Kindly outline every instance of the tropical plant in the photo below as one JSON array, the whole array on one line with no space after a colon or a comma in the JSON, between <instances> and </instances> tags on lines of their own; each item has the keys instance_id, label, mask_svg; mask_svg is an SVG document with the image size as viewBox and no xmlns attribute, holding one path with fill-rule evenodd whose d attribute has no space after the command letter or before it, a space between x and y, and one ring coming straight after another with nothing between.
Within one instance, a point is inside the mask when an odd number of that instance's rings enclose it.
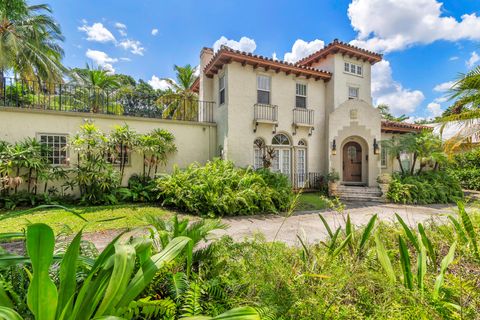
<instances>
[{"instance_id":1,"label":"tropical plant","mask_svg":"<svg viewBox=\"0 0 480 320\"><path fill-rule=\"evenodd\" d=\"M63 38L60 27L54 20L51 15L51 9L47 4L28 5L26 0L0 0L0 87L3 87L4 76L6 71L12 71L25 79L32 80L38 78L45 81L62 81L62 75L64 68L61 63L63 55L63 50L60 46L59 42L63 41Z\"/></svg>"},{"instance_id":2,"label":"tropical plant","mask_svg":"<svg viewBox=\"0 0 480 320\"><path fill-rule=\"evenodd\" d=\"M169 131L162 129L155 129L152 131L138 137L138 148L143 152L143 176L145 180L156 176L160 165L165 165L167 161L168 156L176 151L177 149L174 142L174 136Z\"/></svg>"},{"instance_id":3,"label":"tropical plant","mask_svg":"<svg viewBox=\"0 0 480 320\"><path fill-rule=\"evenodd\" d=\"M390 106L389 106L385 104L379 104L377 107L383 119L391 121L400 122L402 122L408 119L409 117L404 114L401 114L403 115L397 117L392 115L390 111Z\"/></svg>"},{"instance_id":4,"label":"tropical plant","mask_svg":"<svg viewBox=\"0 0 480 320\"><path fill-rule=\"evenodd\" d=\"M108 157L110 162L114 164L118 164L120 173L120 181L123 181L125 167L128 163L128 161L138 145L138 134L133 130L125 123L123 126L114 126L114 127L109 136L108 143L109 141L109 152Z\"/></svg>"}]
</instances>

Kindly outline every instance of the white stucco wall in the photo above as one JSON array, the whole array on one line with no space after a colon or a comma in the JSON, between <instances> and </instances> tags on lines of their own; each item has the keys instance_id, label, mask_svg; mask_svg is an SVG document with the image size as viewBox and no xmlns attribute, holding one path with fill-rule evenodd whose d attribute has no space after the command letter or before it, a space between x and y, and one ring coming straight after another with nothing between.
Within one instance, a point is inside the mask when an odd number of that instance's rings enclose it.
<instances>
[{"instance_id":1,"label":"white stucco wall","mask_svg":"<svg viewBox=\"0 0 480 320\"><path fill-rule=\"evenodd\" d=\"M127 124L139 133L145 133L158 128L167 130L173 134L178 151L168 157L167 165L159 170L159 172L170 172L175 165L182 168L194 162L204 163L214 156L216 143L216 125L214 124L130 117L84 113L57 112L38 110L11 108L0 108L0 139L12 143L28 137L36 137L39 133L64 134L71 136L78 132L81 125L90 120L105 133L109 132L115 125ZM133 174L142 172L143 164L143 156L139 153L132 153L131 158L131 164L126 167L123 185L127 182L129 177ZM76 157L73 151L69 149L69 156L71 160L71 165L75 165Z\"/></svg>"}]
</instances>

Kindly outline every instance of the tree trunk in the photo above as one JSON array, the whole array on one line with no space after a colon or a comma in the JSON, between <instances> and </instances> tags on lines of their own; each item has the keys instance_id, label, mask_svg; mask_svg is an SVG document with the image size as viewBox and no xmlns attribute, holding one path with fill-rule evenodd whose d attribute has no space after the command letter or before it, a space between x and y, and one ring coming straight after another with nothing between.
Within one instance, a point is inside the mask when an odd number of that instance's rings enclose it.
<instances>
[{"instance_id":1,"label":"tree trunk","mask_svg":"<svg viewBox=\"0 0 480 320\"><path fill-rule=\"evenodd\" d=\"M416 152L415 151L414 156L412 166L410 170L410 174L412 175L414 174L414 170L416 163L416 161L418 156Z\"/></svg>"},{"instance_id":2,"label":"tree trunk","mask_svg":"<svg viewBox=\"0 0 480 320\"><path fill-rule=\"evenodd\" d=\"M400 156L401 155L397 154L396 158L399 164L399 166L401 170L402 174L406 173L405 172L403 166L401 162Z\"/></svg>"}]
</instances>

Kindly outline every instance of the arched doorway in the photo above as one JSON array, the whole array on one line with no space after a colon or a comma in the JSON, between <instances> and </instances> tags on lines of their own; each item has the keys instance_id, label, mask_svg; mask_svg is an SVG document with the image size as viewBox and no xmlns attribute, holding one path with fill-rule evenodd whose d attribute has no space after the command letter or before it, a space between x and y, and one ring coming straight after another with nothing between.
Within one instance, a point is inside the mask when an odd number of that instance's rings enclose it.
<instances>
[{"instance_id":1,"label":"arched doorway","mask_svg":"<svg viewBox=\"0 0 480 320\"><path fill-rule=\"evenodd\" d=\"M345 143L343 150L343 181L348 183L349 182L362 182L362 148L359 143L352 141Z\"/></svg>"}]
</instances>

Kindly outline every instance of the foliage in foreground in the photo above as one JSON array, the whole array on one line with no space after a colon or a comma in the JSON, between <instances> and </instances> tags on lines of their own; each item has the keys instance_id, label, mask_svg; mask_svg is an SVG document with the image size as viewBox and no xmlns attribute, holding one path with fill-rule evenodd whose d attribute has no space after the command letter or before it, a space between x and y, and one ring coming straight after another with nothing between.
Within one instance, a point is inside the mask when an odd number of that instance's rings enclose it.
<instances>
[{"instance_id":1,"label":"foliage in foreground","mask_svg":"<svg viewBox=\"0 0 480 320\"><path fill-rule=\"evenodd\" d=\"M467 152L461 153L455 155L450 163L448 168L448 172L459 180L462 187L466 189L473 190L480 190L480 148L477 148Z\"/></svg>"},{"instance_id":2,"label":"foliage in foreground","mask_svg":"<svg viewBox=\"0 0 480 320\"><path fill-rule=\"evenodd\" d=\"M177 169L170 175L165 175L157 179L158 198L164 205L173 207L186 212L213 217L229 215L246 215L264 212L277 212L286 210L291 202L292 196L291 186L287 178L283 175L264 170L256 171L250 168L245 169L235 167L231 161L217 160L207 162L204 167L197 164L192 164L184 170Z\"/></svg>"},{"instance_id":3,"label":"foliage in foreground","mask_svg":"<svg viewBox=\"0 0 480 320\"><path fill-rule=\"evenodd\" d=\"M391 201L396 203L419 204L448 203L453 203L463 198L463 193L458 180L447 172L435 171L430 171L417 175L394 175L390 183L387 198Z\"/></svg>"}]
</instances>

